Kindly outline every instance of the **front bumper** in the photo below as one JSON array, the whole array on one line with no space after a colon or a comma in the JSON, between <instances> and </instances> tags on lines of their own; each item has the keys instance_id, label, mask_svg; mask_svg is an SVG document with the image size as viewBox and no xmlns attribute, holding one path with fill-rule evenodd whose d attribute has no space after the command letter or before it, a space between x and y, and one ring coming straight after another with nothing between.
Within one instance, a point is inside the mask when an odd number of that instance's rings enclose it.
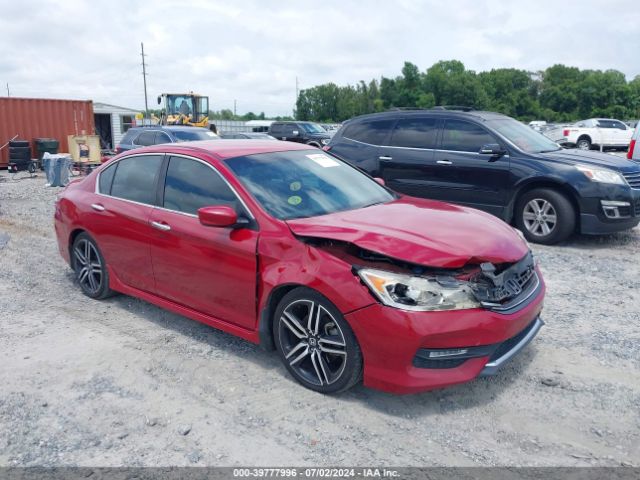
<instances>
[{"instance_id":1,"label":"front bumper","mask_svg":"<svg viewBox=\"0 0 640 480\"><path fill-rule=\"evenodd\" d=\"M414 393L448 386L469 381L481 375L492 375L526 346L538 332L543 323L539 317L542 310L545 286L540 275L540 287L535 297L515 312L503 313L482 309L434 312L418 312L404 311L379 304L375 304L345 315L359 342L364 358L364 384L369 387L394 393ZM444 368L423 368L416 365L415 360L418 353L425 350L462 349L472 350L477 347L494 347L479 357L468 358L458 364Z\"/></svg>"},{"instance_id":2,"label":"front bumper","mask_svg":"<svg viewBox=\"0 0 640 480\"><path fill-rule=\"evenodd\" d=\"M634 228L640 223L640 189L625 186L599 185L594 185L590 187L589 196L583 196L580 200L580 232L584 234L608 234ZM617 209L620 216L612 219L605 205L620 202L628 205Z\"/></svg>"}]
</instances>

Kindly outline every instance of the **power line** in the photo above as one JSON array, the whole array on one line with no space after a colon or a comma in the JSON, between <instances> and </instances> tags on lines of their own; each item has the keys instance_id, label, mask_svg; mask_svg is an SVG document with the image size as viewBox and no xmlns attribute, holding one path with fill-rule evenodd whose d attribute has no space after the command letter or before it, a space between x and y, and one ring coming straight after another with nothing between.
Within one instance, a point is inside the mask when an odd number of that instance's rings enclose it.
<instances>
[{"instance_id":1,"label":"power line","mask_svg":"<svg viewBox=\"0 0 640 480\"><path fill-rule=\"evenodd\" d=\"M147 89L146 76L147 78L146 67L144 50L144 46L142 42L141 41L141 46L142 68L143 80L144 86L145 108L145 117L148 118L149 116L148 102Z\"/></svg>"}]
</instances>

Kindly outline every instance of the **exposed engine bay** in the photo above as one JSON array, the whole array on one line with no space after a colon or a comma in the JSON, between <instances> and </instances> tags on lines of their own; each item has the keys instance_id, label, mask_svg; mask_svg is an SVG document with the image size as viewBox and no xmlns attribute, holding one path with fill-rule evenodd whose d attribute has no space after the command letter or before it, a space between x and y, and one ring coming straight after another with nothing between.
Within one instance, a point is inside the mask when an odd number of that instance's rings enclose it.
<instances>
[{"instance_id":1,"label":"exposed engine bay","mask_svg":"<svg viewBox=\"0 0 640 480\"><path fill-rule=\"evenodd\" d=\"M306 243L323 250L351 264L356 274L360 269L378 269L394 273L413 276L434 282L445 289L468 288L475 299L485 308L500 307L519 297L530 286L535 275L535 260L530 250L519 262L496 264L487 262L481 263L470 263L459 269L445 269L413 264L361 248L351 243L312 237L299 238ZM395 285L392 294L398 303L405 303L410 307L412 296L405 285ZM403 301L403 297L409 300Z\"/></svg>"}]
</instances>

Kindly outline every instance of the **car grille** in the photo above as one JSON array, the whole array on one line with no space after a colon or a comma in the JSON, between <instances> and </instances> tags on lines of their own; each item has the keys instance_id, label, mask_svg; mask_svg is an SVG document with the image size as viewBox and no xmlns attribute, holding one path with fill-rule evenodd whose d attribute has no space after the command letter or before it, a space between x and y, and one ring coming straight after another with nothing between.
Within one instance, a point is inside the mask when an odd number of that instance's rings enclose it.
<instances>
[{"instance_id":1,"label":"car grille","mask_svg":"<svg viewBox=\"0 0 640 480\"><path fill-rule=\"evenodd\" d=\"M629 173L624 173L623 175L627 182L631 187L632 188L636 189L640 189L640 170L639 172Z\"/></svg>"},{"instance_id":2,"label":"car grille","mask_svg":"<svg viewBox=\"0 0 640 480\"><path fill-rule=\"evenodd\" d=\"M491 264L482 264L483 272L476 276L470 283L474 295L485 307L502 310L512 308L515 303L520 303L523 299L528 298L537 287L539 283L535 270L535 263L530 251L524 258L497 274L491 271ZM486 271L484 266L488 267Z\"/></svg>"},{"instance_id":3,"label":"car grille","mask_svg":"<svg viewBox=\"0 0 640 480\"><path fill-rule=\"evenodd\" d=\"M636 216L640 216L640 199L637 199L634 206L634 215Z\"/></svg>"}]
</instances>

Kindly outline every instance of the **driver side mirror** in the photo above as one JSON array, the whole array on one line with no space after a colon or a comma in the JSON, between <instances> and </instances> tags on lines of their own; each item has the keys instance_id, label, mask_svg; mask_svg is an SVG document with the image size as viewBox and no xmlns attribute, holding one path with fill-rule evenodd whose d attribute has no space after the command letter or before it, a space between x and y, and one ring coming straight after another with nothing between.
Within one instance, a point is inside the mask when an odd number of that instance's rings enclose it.
<instances>
[{"instance_id":1,"label":"driver side mirror","mask_svg":"<svg viewBox=\"0 0 640 480\"><path fill-rule=\"evenodd\" d=\"M222 228L226 227L230 227L238 223L238 216L234 209L228 206L208 206L198 209L198 217L201 224L205 226Z\"/></svg>"},{"instance_id":2,"label":"driver side mirror","mask_svg":"<svg viewBox=\"0 0 640 480\"><path fill-rule=\"evenodd\" d=\"M485 144L480 149L479 153L483 155L489 155L492 157L500 157L507 153L503 147L498 144Z\"/></svg>"},{"instance_id":3,"label":"driver side mirror","mask_svg":"<svg viewBox=\"0 0 640 480\"><path fill-rule=\"evenodd\" d=\"M159 96L158 95L157 100L158 105L160 105L162 100L161 96Z\"/></svg>"}]
</instances>

